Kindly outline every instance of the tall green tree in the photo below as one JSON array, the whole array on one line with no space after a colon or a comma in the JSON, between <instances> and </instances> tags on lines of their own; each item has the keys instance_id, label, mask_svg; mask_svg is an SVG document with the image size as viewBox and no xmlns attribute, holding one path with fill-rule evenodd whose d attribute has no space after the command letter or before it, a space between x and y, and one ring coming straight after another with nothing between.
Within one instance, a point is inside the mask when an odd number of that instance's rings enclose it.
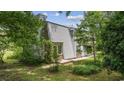
<instances>
[{"instance_id":1,"label":"tall green tree","mask_svg":"<svg viewBox=\"0 0 124 93\"><path fill-rule=\"evenodd\" d=\"M13 43L23 48L23 52L27 52L25 51L29 52L28 49L28 47L32 46L32 44L36 44L37 42L38 29L42 26L42 20L40 20L40 18L32 13L33 12L26 12L14 11L8 12L10 11L2 12L4 11L0 12L0 29L2 29L0 33L1 34L5 34L7 39L8 39L9 43ZM7 42L7 40L3 40L6 42ZM2 42L1 44L3 44Z\"/></svg>"},{"instance_id":2,"label":"tall green tree","mask_svg":"<svg viewBox=\"0 0 124 93\"><path fill-rule=\"evenodd\" d=\"M34 42L36 40L36 36L38 32L37 31L40 26L41 26L41 22L38 17L32 14L32 12L0 12L0 26L5 29L7 30L3 30L4 32L5 34L6 32L7 37L11 39L11 41L17 43L18 45L27 44L31 42Z\"/></svg>"},{"instance_id":3,"label":"tall green tree","mask_svg":"<svg viewBox=\"0 0 124 93\"><path fill-rule=\"evenodd\" d=\"M94 62L96 62L96 52L97 46L101 43L100 36L101 31L103 24L102 26L103 22L103 13L101 12L93 12L89 11L91 12L85 12L84 20L82 20L80 25L79 25L76 33L75 34L77 38L76 41L77 41L85 45L89 44L89 46L90 44L92 48L92 52L94 57Z\"/></svg>"},{"instance_id":4,"label":"tall green tree","mask_svg":"<svg viewBox=\"0 0 124 93\"><path fill-rule=\"evenodd\" d=\"M105 61L106 65L107 65L112 69L123 71L124 69L124 12L114 12L114 14L112 14L108 23L106 27L106 28L102 34L102 38L103 42L104 50L106 56L105 57Z\"/></svg>"}]
</instances>

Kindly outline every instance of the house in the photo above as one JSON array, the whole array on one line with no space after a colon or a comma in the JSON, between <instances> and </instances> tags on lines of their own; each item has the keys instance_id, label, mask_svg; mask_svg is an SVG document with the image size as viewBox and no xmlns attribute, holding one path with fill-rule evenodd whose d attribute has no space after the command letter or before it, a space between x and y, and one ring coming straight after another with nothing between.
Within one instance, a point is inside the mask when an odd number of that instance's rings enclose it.
<instances>
[{"instance_id":1,"label":"house","mask_svg":"<svg viewBox=\"0 0 124 93\"><path fill-rule=\"evenodd\" d=\"M48 32L48 36L51 41L54 42L58 44L59 53L63 59L70 59L80 57L87 55L86 54L84 47L82 45L80 48L82 52L80 56L78 56L77 49L77 45L78 45L76 41L75 40L74 33L76 29L75 28L62 25L47 21Z\"/></svg>"},{"instance_id":2,"label":"house","mask_svg":"<svg viewBox=\"0 0 124 93\"><path fill-rule=\"evenodd\" d=\"M42 15L39 16L43 19L41 20L45 20L47 24L47 28L45 32L47 35L47 36L50 40L58 45L58 49L59 55L60 55L62 59L71 59L79 57L86 56L87 54L85 50L85 47L83 46L80 47L81 52L79 56L77 50L79 47L77 49L78 44L75 40L74 33L76 30L76 28L72 27L70 27L59 24L48 21L46 21L46 16Z\"/></svg>"}]
</instances>

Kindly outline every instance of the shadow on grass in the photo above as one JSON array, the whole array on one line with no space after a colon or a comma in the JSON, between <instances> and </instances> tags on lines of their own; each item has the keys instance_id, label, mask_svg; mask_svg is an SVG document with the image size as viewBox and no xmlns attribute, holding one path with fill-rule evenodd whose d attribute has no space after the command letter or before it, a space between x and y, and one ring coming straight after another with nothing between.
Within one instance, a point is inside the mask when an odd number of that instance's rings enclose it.
<instances>
[{"instance_id":1,"label":"shadow on grass","mask_svg":"<svg viewBox=\"0 0 124 93\"><path fill-rule=\"evenodd\" d=\"M72 73L72 66L76 64L66 65L68 66L62 65L60 65L60 67L59 72L55 73L50 73L47 69L43 69L41 65L39 66L26 66L19 63L15 63L13 64L4 64L0 65L0 80L7 81L40 81L38 80L45 81L55 80L64 81L80 81L84 80L82 81L88 81L86 80L91 81L89 80L98 81L102 80L106 81L119 80L124 80L124 76L121 73L113 71L112 73L108 75L106 69L102 69L102 71L97 74L84 76L76 75ZM86 61L82 61L83 63ZM77 64L79 64L78 62Z\"/></svg>"},{"instance_id":2,"label":"shadow on grass","mask_svg":"<svg viewBox=\"0 0 124 93\"><path fill-rule=\"evenodd\" d=\"M40 78L39 79L38 74L35 70L39 68L41 67L39 67L25 66L25 65L18 63L9 64L7 63L3 63L5 64L0 64L0 80L2 81L6 80L4 81L8 80L6 81L23 81L27 80L25 81L30 80L40 80L38 79L42 80L42 78ZM39 70L42 72L42 71L40 68ZM42 75L43 74L39 75L42 76Z\"/></svg>"}]
</instances>

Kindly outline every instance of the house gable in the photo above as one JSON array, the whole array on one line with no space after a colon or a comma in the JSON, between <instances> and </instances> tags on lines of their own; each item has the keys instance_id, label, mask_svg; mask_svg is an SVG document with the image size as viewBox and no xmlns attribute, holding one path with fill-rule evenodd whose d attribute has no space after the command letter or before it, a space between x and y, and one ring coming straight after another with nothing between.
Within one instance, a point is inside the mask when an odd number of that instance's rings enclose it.
<instances>
[{"instance_id":1,"label":"house gable","mask_svg":"<svg viewBox=\"0 0 124 93\"><path fill-rule=\"evenodd\" d=\"M62 47L64 59L75 58L76 56L74 45L73 39L70 32L70 28L65 26L60 25L50 22L46 23L48 24L48 32L49 38L50 38L52 42L62 42L63 44L63 49Z\"/></svg>"}]
</instances>

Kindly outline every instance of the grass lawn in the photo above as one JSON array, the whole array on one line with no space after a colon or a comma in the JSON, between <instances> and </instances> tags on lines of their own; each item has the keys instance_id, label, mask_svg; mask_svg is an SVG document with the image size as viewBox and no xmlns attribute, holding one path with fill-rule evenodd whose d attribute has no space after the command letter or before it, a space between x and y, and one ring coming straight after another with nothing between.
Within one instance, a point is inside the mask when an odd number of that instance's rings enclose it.
<instances>
[{"instance_id":1,"label":"grass lawn","mask_svg":"<svg viewBox=\"0 0 124 93\"><path fill-rule=\"evenodd\" d=\"M124 80L124 76L120 73L115 71L112 71L111 75L110 73L109 75L106 69L102 69L99 73L91 75L86 75L82 76L73 74L72 71L72 66L76 64L83 64L88 61L92 61L92 58L88 59L86 59L79 62L65 64L61 64L60 67L60 71L56 73L51 73L46 69L42 68L42 64L41 66L37 66L31 67L32 66L27 66L17 63L8 63L1 65L0 66L0 80L7 80L12 81L10 80L21 81L19 80L26 81L30 81L34 80L32 81L47 80L58 80L62 81L67 80L72 80L76 81L83 80L93 80L91 81L98 80Z\"/></svg>"}]
</instances>

